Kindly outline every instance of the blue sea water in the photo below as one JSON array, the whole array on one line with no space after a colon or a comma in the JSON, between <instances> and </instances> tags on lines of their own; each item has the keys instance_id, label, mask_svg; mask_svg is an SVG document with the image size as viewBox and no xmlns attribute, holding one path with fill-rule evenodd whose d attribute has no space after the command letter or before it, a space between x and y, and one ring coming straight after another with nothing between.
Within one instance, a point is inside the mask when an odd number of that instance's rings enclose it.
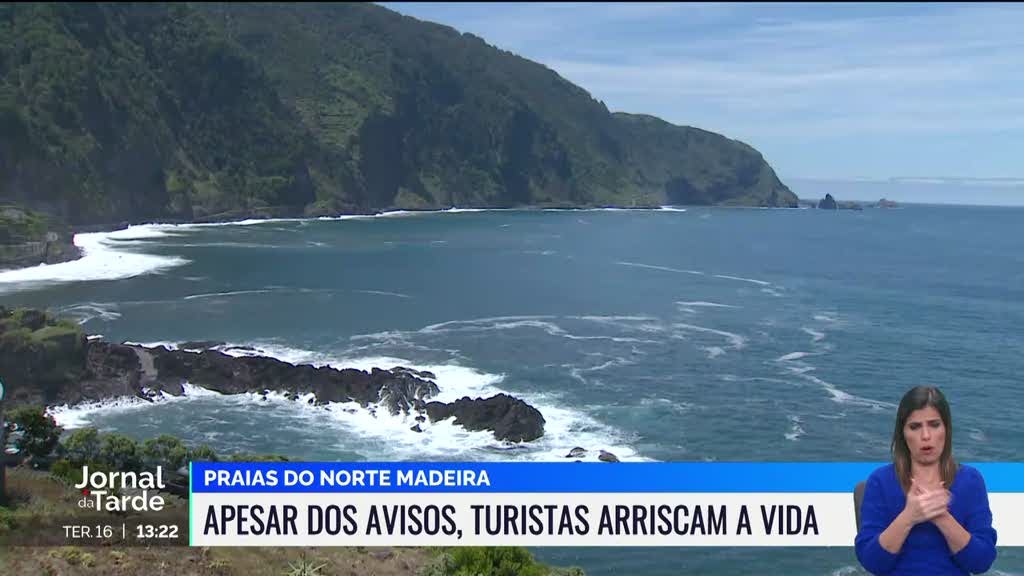
<instances>
[{"instance_id":1,"label":"blue sea water","mask_svg":"<svg viewBox=\"0 0 1024 576\"><path fill-rule=\"evenodd\" d=\"M67 426L93 425L143 438L166 432L224 451L279 453L302 459L415 460L559 460L574 446L612 451L624 460L697 461L879 461L887 458L896 404L905 390L920 383L941 386L954 408L954 454L965 461L1021 461L1024 357L1024 208L907 205L901 208L843 211L700 208L636 211L466 211L325 220L289 220L206 226L147 226L80 237L88 256L77 263L0 273L0 304L42 306L79 318L89 332L111 340L150 343L216 339L291 361L358 367L404 365L434 370L444 399L506 391L537 405L547 420L546 437L524 446L502 445L489 436L440 423L417 435L404 420L335 405L327 412L286 402L200 395L151 405L129 404L57 411ZM862 574L851 549L627 549L535 549L544 561L583 566L589 574ZM1024 574L1024 552L1003 548L994 570L1004 574Z\"/></svg>"}]
</instances>

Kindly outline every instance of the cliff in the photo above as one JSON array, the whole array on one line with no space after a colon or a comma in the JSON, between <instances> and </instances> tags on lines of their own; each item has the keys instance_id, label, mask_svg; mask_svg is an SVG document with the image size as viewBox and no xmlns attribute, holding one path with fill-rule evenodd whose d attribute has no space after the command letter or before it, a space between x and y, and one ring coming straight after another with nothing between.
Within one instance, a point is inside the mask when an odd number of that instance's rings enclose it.
<instances>
[{"instance_id":1,"label":"cliff","mask_svg":"<svg viewBox=\"0 0 1024 576\"><path fill-rule=\"evenodd\" d=\"M371 4L77 4L0 4L0 130L0 201L29 207L76 226L159 220L184 221L365 212L391 208L444 208L455 206L726 204L795 207L797 199L754 148L711 132L672 124L650 117L610 113L604 104L544 66L490 46L479 37L403 16Z\"/></svg>"}]
</instances>

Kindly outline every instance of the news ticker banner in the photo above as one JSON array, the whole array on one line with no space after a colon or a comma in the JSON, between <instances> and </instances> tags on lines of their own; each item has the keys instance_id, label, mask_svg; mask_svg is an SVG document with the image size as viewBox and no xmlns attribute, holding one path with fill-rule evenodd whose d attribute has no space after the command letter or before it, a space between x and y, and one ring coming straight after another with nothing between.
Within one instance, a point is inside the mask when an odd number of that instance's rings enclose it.
<instances>
[{"instance_id":1,"label":"news ticker banner","mask_svg":"<svg viewBox=\"0 0 1024 576\"><path fill-rule=\"evenodd\" d=\"M852 546L857 532L853 493L855 485L884 463L295 463L196 463L192 463L188 538L192 546L594 546L786 546ZM985 478L999 546L1024 546L1024 463L974 463Z\"/></svg>"}]
</instances>

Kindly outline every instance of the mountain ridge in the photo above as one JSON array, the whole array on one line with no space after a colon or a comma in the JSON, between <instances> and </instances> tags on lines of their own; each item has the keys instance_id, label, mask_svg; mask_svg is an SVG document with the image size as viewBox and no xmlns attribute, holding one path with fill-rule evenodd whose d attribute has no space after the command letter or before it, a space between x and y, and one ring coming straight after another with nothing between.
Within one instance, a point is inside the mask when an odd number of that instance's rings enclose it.
<instances>
[{"instance_id":1,"label":"mountain ridge","mask_svg":"<svg viewBox=\"0 0 1024 576\"><path fill-rule=\"evenodd\" d=\"M651 206L669 204L796 206L797 200L755 148L710 131L673 125L651 116L615 112L549 68L490 45L477 36L403 15L373 4L92 4L0 5L0 37L8 38L0 53L0 202L25 206L79 227L153 221L226 220L251 217L314 216L398 209L442 209L451 207L598 206Z\"/></svg>"}]
</instances>

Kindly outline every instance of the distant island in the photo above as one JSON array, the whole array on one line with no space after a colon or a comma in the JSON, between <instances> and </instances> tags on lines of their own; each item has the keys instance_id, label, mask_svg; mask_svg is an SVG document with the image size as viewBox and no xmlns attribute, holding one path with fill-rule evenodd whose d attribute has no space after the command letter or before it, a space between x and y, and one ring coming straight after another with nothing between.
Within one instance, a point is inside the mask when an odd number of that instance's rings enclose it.
<instances>
[{"instance_id":1,"label":"distant island","mask_svg":"<svg viewBox=\"0 0 1024 576\"><path fill-rule=\"evenodd\" d=\"M58 226L110 226L153 221L178 222L369 213L389 209L442 209L452 207L718 205L796 207L798 200L757 150L739 141L698 128L673 125L652 116L610 112L604 104L546 67L491 46L479 37L401 15L374 4L55 4L6 4L0 19L0 57L6 66L0 84L0 203L45 215Z\"/></svg>"},{"instance_id":2,"label":"distant island","mask_svg":"<svg viewBox=\"0 0 1024 576\"><path fill-rule=\"evenodd\" d=\"M812 199L803 199L799 201L799 205L806 208L813 208L831 210L862 210L865 208L895 208L899 206L899 203L882 198L878 202L838 201L828 192L824 198L816 201Z\"/></svg>"}]
</instances>

